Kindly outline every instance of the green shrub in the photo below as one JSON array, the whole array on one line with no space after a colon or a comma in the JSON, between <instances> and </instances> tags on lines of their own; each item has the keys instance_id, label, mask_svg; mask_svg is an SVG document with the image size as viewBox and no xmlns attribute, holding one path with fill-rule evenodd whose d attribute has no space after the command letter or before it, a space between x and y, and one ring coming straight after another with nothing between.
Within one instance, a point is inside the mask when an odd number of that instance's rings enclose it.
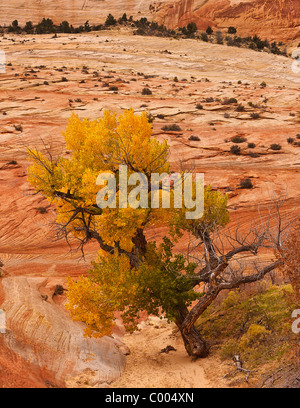
<instances>
[{"instance_id":1,"label":"green shrub","mask_svg":"<svg viewBox=\"0 0 300 408\"><path fill-rule=\"evenodd\" d=\"M224 105L232 104L236 104L238 102L236 98L230 97L232 98L224 98L223 102L221 103Z\"/></svg>"},{"instance_id":2,"label":"green shrub","mask_svg":"<svg viewBox=\"0 0 300 408\"><path fill-rule=\"evenodd\" d=\"M237 136L232 137L231 140L234 143L242 143L247 141L247 138L242 136L237 135Z\"/></svg>"},{"instance_id":3,"label":"green shrub","mask_svg":"<svg viewBox=\"0 0 300 408\"><path fill-rule=\"evenodd\" d=\"M146 88L143 88L142 93L142 95L152 95L152 91L148 88L144 87Z\"/></svg>"},{"instance_id":4,"label":"green shrub","mask_svg":"<svg viewBox=\"0 0 300 408\"><path fill-rule=\"evenodd\" d=\"M162 129L162 130L167 131L181 131L182 129L177 124L174 124L170 125L165 125Z\"/></svg>"},{"instance_id":5,"label":"green shrub","mask_svg":"<svg viewBox=\"0 0 300 408\"><path fill-rule=\"evenodd\" d=\"M239 104L236 109L237 112L244 112L245 111L245 107L243 105Z\"/></svg>"},{"instance_id":6,"label":"green shrub","mask_svg":"<svg viewBox=\"0 0 300 408\"><path fill-rule=\"evenodd\" d=\"M190 141L200 141L200 138L197 136L191 135L189 138Z\"/></svg>"},{"instance_id":7,"label":"green shrub","mask_svg":"<svg viewBox=\"0 0 300 408\"><path fill-rule=\"evenodd\" d=\"M241 154L241 150L239 146L237 145L233 145L232 147L231 145L230 152L235 155L239 155Z\"/></svg>"},{"instance_id":8,"label":"green shrub","mask_svg":"<svg viewBox=\"0 0 300 408\"><path fill-rule=\"evenodd\" d=\"M227 34L236 34L237 30L235 27L231 26L229 27L227 32L229 33Z\"/></svg>"},{"instance_id":9,"label":"green shrub","mask_svg":"<svg viewBox=\"0 0 300 408\"><path fill-rule=\"evenodd\" d=\"M251 324L246 334L243 335L239 343L239 348L242 350L246 350L248 347L255 346L262 341L265 337L271 333L270 331L266 329L267 328L263 326L258 324Z\"/></svg>"},{"instance_id":10,"label":"green shrub","mask_svg":"<svg viewBox=\"0 0 300 408\"><path fill-rule=\"evenodd\" d=\"M253 186L252 181L248 178L241 180L240 183L240 188L245 189L251 189Z\"/></svg>"},{"instance_id":11,"label":"green shrub","mask_svg":"<svg viewBox=\"0 0 300 408\"><path fill-rule=\"evenodd\" d=\"M113 14L109 14L106 19L105 24L105 26L113 26L117 24L117 20L111 15Z\"/></svg>"},{"instance_id":12,"label":"green shrub","mask_svg":"<svg viewBox=\"0 0 300 408\"><path fill-rule=\"evenodd\" d=\"M226 298L222 301L222 305L221 303L222 308L227 309L238 304L240 300L240 297L238 292L231 290L228 294Z\"/></svg>"},{"instance_id":13,"label":"green shrub","mask_svg":"<svg viewBox=\"0 0 300 408\"><path fill-rule=\"evenodd\" d=\"M279 144L271 144L270 149L276 151L282 150L281 149L281 145Z\"/></svg>"}]
</instances>

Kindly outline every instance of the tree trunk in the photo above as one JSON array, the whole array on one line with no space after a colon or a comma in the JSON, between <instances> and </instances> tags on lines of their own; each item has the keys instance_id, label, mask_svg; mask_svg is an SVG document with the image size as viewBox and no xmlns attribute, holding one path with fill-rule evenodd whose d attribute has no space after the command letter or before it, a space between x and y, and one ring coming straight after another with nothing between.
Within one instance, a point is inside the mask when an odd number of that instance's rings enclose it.
<instances>
[{"instance_id":1,"label":"tree trunk","mask_svg":"<svg viewBox=\"0 0 300 408\"><path fill-rule=\"evenodd\" d=\"M193 324L188 330L184 330L183 323L184 319L188 313L188 310L184 308L179 311L179 315L177 319L176 324L180 331L184 342L185 348L189 356L195 358L205 358L208 354L208 348L207 344L199 332Z\"/></svg>"},{"instance_id":2,"label":"tree trunk","mask_svg":"<svg viewBox=\"0 0 300 408\"><path fill-rule=\"evenodd\" d=\"M208 348L207 344L203 338L202 337L200 333L195 327L196 326L192 326L192 327L188 333L184 333L181 329L181 334L184 342L185 348L189 356L190 356L196 359L197 358L203 358L207 356L208 354Z\"/></svg>"}]
</instances>

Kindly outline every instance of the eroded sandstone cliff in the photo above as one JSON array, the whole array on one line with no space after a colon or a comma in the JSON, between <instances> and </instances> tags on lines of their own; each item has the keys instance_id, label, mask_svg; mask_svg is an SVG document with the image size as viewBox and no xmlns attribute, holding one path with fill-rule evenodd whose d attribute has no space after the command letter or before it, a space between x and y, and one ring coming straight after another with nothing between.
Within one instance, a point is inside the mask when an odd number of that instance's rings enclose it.
<instances>
[{"instance_id":1,"label":"eroded sandstone cliff","mask_svg":"<svg viewBox=\"0 0 300 408\"><path fill-rule=\"evenodd\" d=\"M273 38L279 40L290 40L296 38L300 35L300 0L174 0L162 3L156 8L156 17L167 26L173 28L187 25L191 21L195 22L200 29L206 29L208 25L218 29L222 29L232 26L237 27L239 35L249 35L258 34L267 38Z\"/></svg>"},{"instance_id":2,"label":"eroded sandstone cliff","mask_svg":"<svg viewBox=\"0 0 300 408\"><path fill-rule=\"evenodd\" d=\"M84 24L88 19L91 24L104 23L106 16L111 13L118 18L124 13L135 18L146 17L164 24L170 28L184 26L192 21L196 23L199 29L206 29L208 24L217 29L226 29L230 26L236 26L239 35L251 35L256 34L279 41L296 39L300 34L300 0L157 0L62 0L58 2L54 0L34 0L29 2L22 0L13 0L11 1L2 1L0 5L0 25L8 25L16 18L22 25L27 21L38 22L44 17L53 19L56 24L66 20L75 25Z\"/></svg>"}]
</instances>

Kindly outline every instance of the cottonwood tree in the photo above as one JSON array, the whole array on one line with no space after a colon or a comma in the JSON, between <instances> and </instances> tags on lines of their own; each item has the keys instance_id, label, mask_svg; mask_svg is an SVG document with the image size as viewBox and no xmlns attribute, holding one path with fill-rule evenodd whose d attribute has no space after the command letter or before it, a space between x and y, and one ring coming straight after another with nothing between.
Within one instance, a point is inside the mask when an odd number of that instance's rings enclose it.
<instances>
[{"instance_id":1,"label":"cottonwood tree","mask_svg":"<svg viewBox=\"0 0 300 408\"><path fill-rule=\"evenodd\" d=\"M118 116L107 111L99 120L81 120L73 113L64 133L67 149L71 151L71 155L54 158L50 155L28 147L30 165L28 172L29 181L36 191L44 195L56 209L58 234L68 240L72 237L77 240L81 250L90 240L98 243L99 251L89 273L74 280L68 279L68 308L73 319L86 323L86 335L98 337L109 334L114 324L115 312L119 311L128 330L134 330L141 311L158 316L164 315L179 327L188 355L195 357L205 357L208 353L208 346L196 326L199 317L223 290L236 288L262 279L282 262L279 258L262 265L258 255L259 249L280 247L282 238L288 227L280 215L280 203L275 203L275 211L259 217L255 225L244 233L229 228L229 213L227 207L227 196L206 186L204 193L204 212L200 219L186 219L186 209L183 202L182 208L130 208L99 208L95 199L100 187L95 184L100 173L109 172L118 180L120 164L128 167L128 177L135 172L142 173L150 183L151 173L171 173L168 161L169 148L167 142L160 142L152 137L152 129L145 113L138 115L129 110ZM166 235L160 244L146 237L147 231L163 224L166 228ZM134 186L128 186L128 194L134 193ZM185 243L185 251L180 250L179 242ZM242 262L244 255L248 256L247 264ZM120 198L117 190L116 199ZM150 204L151 191L148 195Z\"/></svg>"}]
</instances>

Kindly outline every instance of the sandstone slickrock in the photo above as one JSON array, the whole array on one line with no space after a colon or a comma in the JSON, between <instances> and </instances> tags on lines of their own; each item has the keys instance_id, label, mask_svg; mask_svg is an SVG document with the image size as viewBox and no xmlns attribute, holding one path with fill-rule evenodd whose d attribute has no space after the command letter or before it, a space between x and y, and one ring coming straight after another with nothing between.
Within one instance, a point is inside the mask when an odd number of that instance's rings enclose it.
<instances>
[{"instance_id":1,"label":"sandstone slickrock","mask_svg":"<svg viewBox=\"0 0 300 408\"><path fill-rule=\"evenodd\" d=\"M58 299L62 297L55 294L52 298L54 281L46 278L34 278L19 277L15 278L4 278L2 282L5 300L1 307L6 313L6 333L0 335L4 346L11 352L31 365L46 384L51 384L62 387L100 387L105 386L120 376L125 366L125 355L129 352L120 341L111 337L106 337L99 339L84 338L81 324L71 321Z\"/></svg>"}]
</instances>

